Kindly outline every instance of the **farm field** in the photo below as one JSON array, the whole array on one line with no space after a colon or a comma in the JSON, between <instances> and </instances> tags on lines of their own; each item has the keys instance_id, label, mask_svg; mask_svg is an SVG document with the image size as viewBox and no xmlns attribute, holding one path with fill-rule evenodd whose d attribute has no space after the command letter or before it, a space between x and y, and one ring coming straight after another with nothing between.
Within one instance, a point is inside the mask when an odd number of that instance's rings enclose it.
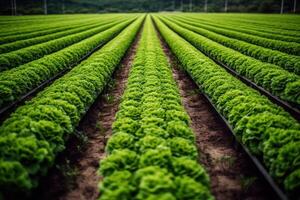
<instances>
[{"instance_id":1,"label":"farm field","mask_svg":"<svg viewBox=\"0 0 300 200\"><path fill-rule=\"evenodd\" d=\"M299 199L300 177L300 16L294 15L259 14L216 14L182 13L121 14L94 14L0 17L0 199L33 199L168 200L287 199Z\"/></svg>"}]
</instances>

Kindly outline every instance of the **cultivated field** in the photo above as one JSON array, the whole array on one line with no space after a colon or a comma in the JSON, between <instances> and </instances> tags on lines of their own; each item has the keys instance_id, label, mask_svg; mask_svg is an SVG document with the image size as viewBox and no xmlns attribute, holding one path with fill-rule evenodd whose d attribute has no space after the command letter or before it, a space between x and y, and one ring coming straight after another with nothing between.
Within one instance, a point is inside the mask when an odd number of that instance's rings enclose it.
<instances>
[{"instance_id":1,"label":"cultivated field","mask_svg":"<svg viewBox=\"0 0 300 200\"><path fill-rule=\"evenodd\" d=\"M300 15L163 13L154 14L101 14L0 17L0 199L31 199L172 200L299 199L300 175Z\"/></svg>"}]
</instances>

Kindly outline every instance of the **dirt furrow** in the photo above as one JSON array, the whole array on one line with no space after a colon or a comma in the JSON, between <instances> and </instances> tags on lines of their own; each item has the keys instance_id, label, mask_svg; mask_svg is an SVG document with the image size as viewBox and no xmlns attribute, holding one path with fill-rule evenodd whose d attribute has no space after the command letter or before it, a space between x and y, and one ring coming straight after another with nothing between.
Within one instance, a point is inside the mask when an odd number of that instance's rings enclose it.
<instances>
[{"instance_id":1,"label":"dirt furrow","mask_svg":"<svg viewBox=\"0 0 300 200\"><path fill-rule=\"evenodd\" d=\"M96 100L80 123L77 128L78 132L77 137L72 139L68 143L66 150L58 159L58 165L51 170L49 174L42 182L41 187L37 190L42 191L33 199L38 199L51 200L55 199L64 200L95 200L99 195L98 188L98 184L101 178L97 173L99 166L99 161L105 157L105 149L106 143L112 132L112 125L123 93L125 88L130 68L136 52L141 33L138 33L137 37L116 71L112 77L112 79L104 92Z\"/></svg>"},{"instance_id":2,"label":"dirt furrow","mask_svg":"<svg viewBox=\"0 0 300 200\"><path fill-rule=\"evenodd\" d=\"M204 165L210 175L212 191L217 200L260 200L277 199L273 196L269 187L261 177L257 176L258 172L245 153L239 149L235 148L232 136L225 124L219 119L212 107L198 89L198 87L194 82L184 71L160 35L161 43L172 67L173 76L179 88L182 99L182 102L191 120L191 126L196 136L196 143L199 153L199 162Z\"/></svg>"}]
</instances>

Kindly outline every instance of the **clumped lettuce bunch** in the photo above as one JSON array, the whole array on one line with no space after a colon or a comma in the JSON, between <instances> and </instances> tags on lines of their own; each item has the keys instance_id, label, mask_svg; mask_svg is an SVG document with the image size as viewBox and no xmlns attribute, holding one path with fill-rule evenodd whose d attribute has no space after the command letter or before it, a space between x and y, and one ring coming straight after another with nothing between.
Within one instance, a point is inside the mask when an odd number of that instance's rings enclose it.
<instances>
[{"instance_id":1,"label":"clumped lettuce bunch","mask_svg":"<svg viewBox=\"0 0 300 200\"><path fill-rule=\"evenodd\" d=\"M88 59L72 70L66 75L56 81L30 101L26 105L22 106L7 119L0 128L0 196L2 191L29 191L38 185L38 181L41 176L45 175L54 162L55 156L65 148L65 142L72 134L80 119L86 112L90 106L101 92L115 69L128 49L143 21L143 17L140 17L114 39L94 54Z\"/></svg>"},{"instance_id":2,"label":"clumped lettuce bunch","mask_svg":"<svg viewBox=\"0 0 300 200\"><path fill-rule=\"evenodd\" d=\"M278 183L283 184L284 188L289 192L297 191L300 187L300 124L280 107L274 104L254 90L248 87L212 61L162 23L157 17L154 18L159 30L175 54L186 70L202 90L208 95L219 111L229 122L240 141L255 155L263 158L265 164L271 175Z\"/></svg>"},{"instance_id":3,"label":"clumped lettuce bunch","mask_svg":"<svg viewBox=\"0 0 300 200\"><path fill-rule=\"evenodd\" d=\"M100 162L100 173L104 178L100 185L100 200L138 199L143 200L173 200L178 199L182 200L186 199L193 200L207 200L214 199L210 193L209 178L202 166L197 163L197 152L194 135L192 131L189 127L189 118L184 109L181 103L180 96L169 65L167 59L164 54L150 18L149 16L145 23L141 40L138 49L129 77L126 90L122 98L119 111L116 116L116 120L113 125L113 135L109 140L107 144L106 149L108 156Z\"/></svg>"}]
</instances>

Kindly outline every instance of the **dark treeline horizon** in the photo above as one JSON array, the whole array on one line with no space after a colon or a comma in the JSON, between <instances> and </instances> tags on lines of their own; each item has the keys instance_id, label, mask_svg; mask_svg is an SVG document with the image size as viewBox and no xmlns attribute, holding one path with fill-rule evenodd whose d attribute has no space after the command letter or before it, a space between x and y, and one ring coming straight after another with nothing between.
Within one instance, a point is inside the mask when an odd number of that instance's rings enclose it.
<instances>
[{"instance_id":1,"label":"dark treeline horizon","mask_svg":"<svg viewBox=\"0 0 300 200\"><path fill-rule=\"evenodd\" d=\"M207 1L207 12L225 12L225 2L227 1L227 12L239 12L262 13L280 13L282 0L1 0L0 3L0 15L10 15L14 13L12 7L13 2L15 2L16 6L17 15L36 14L45 14L45 1L47 2L47 14L76 13L95 13L118 12L158 12L162 11L205 12L205 1ZM284 0L283 13L293 13L295 6L295 0ZM296 12L299 13L299 5L296 4Z\"/></svg>"}]
</instances>

